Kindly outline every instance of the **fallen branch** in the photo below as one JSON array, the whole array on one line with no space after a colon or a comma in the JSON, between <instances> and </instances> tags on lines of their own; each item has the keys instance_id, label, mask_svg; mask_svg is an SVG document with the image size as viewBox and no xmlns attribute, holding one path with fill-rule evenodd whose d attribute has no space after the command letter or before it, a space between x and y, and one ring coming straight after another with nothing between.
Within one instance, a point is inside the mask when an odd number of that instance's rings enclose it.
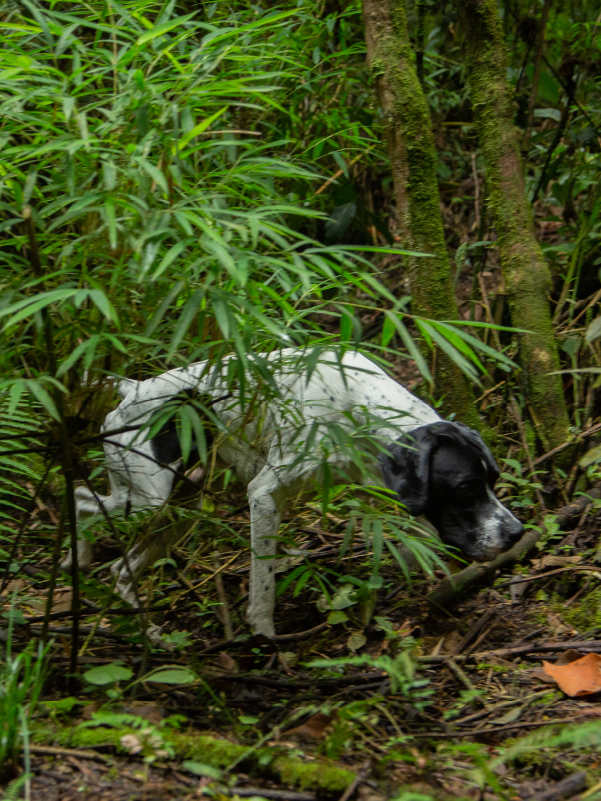
<instances>
[{"instance_id":1,"label":"fallen branch","mask_svg":"<svg viewBox=\"0 0 601 801\"><path fill-rule=\"evenodd\" d=\"M355 780L356 773L346 766L324 757L316 759L304 758L294 753L290 754L280 746L263 746L250 753L247 746L203 732L165 731L164 737L180 759L197 760L216 768L223 770L241 757L258 775L276 776L281 784L297 788L301 791L319 790L323 793L340 794ZM126 750L120 741L124 733L136 733L135 729L123 728L83 728L71 725L50 725L33 725L31 733L32 743L31 750L45 748L46 753L66 753L84 758L92 758L82 751L71 750L70 746L81 744L91 748L113 748L120 754ZM58 748L54 746L51 752L49 742L61 744Z\"/></svg>"},{"instance_id":2,"label":"fallen branch","mask_svg":"<svg viewBox=\"0 0 601 801\"><path fill-rule=\"evenodd\" d=\"M529 797L528 801L558 801L561 799L569 798L587 788L587 773L583 771L569 776L558 782L548 789Z\"/></svg>"},{"instance_id":3,"label":"fallen branch","mask_svg":"<svg viewBox=\"0 0 601 801\"><path fill-rule=\"evenodd\" d=\"M518 542L509 550L501 554L489 562L481 563L473 563L463 570L452 576L445 578L437 588L428 594L427 601L435 609L448 609L450 605L456 603L465 591L474 587L492 583L497 571L512 566L523 559L535 546L542 534L540 530L533 529L526 532ZM582 513L591 499L601 499L601 485L596 485L585 494L559 510L553 515L560 528L565 528L570 521Z\"/></svg>"},{"instance_id":4,"label":"fallen branch","mask_svg":"<svg viewBox=\"0 0 601 801\"><path fill-rule=\"evenodd\" d=\"M235 786L230 789L225 791L221 791L224 795L244 797L253 797L257 796L261 798L285 801L315 801L317 796L313 793L296 792L285 788L281 789L269 789L257 787L241 787Z\"/></svg>"},{"instance_id":5,"label":"fallen branch","mask_svg":"<svg viewBox=\"0 0 601 801\"><path fill-rule=\"evenodd\" d=\"M51 746L29 745L29 751L34 754L58 756L66 756L74 757L78 759L84 759L106 763L112 762L111 758L103 754L93 751Z\"/></svg>"}]
</instances>

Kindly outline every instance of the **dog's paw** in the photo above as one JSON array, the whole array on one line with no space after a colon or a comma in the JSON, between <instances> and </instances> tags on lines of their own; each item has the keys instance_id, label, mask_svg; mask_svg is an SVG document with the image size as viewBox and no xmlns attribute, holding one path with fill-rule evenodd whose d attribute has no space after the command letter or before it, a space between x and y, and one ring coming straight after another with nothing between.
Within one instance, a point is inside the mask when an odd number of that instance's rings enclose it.
<instances>
[{"instance_id":1,"label":"dog's paw","mask_svg":"<svg viewBox=\"0 0 601 801\"><path fill-rule=\"evenodd\" d=\"M273 620L266 616L255 615L249 610L247 617L253 633L263 635L269 638L273 638L276 634Z\"/></svg>"},{"instance_id":2,"label":"dog's paw","mask_svg":"<svg viewBox=\"0 0 601 801\"><path fill-rule=\"evenodd\" d=\"M93 545L87 540L79 540L77 547L77 551L78 569L84 571L91 565L93 557ZM69 549L68 553L59 564L61 569L66 572L71 572L73 565L72 550Z\"/></svg>"}]
</instances>

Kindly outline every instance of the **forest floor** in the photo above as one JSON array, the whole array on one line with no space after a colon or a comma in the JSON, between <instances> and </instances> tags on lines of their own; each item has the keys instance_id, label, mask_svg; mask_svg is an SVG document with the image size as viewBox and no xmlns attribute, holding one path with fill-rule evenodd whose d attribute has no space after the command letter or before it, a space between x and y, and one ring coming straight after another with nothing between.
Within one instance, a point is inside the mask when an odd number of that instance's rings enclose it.
<instances>
[{"instance_id":1,"label":"forest floor","mask_svg":"<svg viewBox=\"0 0 601 801\"><path fill-rule=\"evenodd\" d=\"M161 625L162 648L140 635L138 617L118 608L98 614L100 587L109 580L108 570L100 560L83 584L78 659L80 679L69 688L66 679L71 654L70 586L59 580L51 618L50 672L31 732L31 798L35 801L190 799L202 797L252 797L309 801L313 798L418 801L452 798L492 801L498 798L552 800L577 796L591 801L598 796L601 758L592 748L553 745L550 735L505 761L498 760L503 748L531 732L557 732L556 724L583 723L601 717L601 693L570 697L543 671L543 661L569 663L587 653L601 653L601 578L593 559L599 540L596 505L591 504L578 520L514 570L497 576L493 585L473 590L448 609L433 608L426 595L445 576L441 570L432 580L417 577L407 588L391 558L382 559L383 589L362 599L345 584L328 610L307 584L294 596L290 588L278 599L276 617L277 642L249 635L244 619L249 567L247 549L220 551L218 575L212 542L201 543L193 561L181 546L147 586L152 622ZM4 612L13 605L13 647L17 650L40 632L48 582L34 527L21 547L20 562L33 561L11 580L2 597ZM297 549L280 563L288 570L309 554L315 567L343 570L336 560L344 528L335 517L325 518L308 508L284 524ZM116 663L134 670L183 665L197 677L187 685L141 682L132 689L114 682L103 686L85 681L87 670ZM347 574L369 570L364 541L358 537L345 557ZM228 520L232 531L245 532L248 526L248 510L238 509ZM391 655L411 652L413 661L393 664ZM330 667L307 667L315 659L333 660ZM224 625L233 627L233 638L224 639ZM114 555L109 541L101 558Z\"/></svg>"}]
</instances>

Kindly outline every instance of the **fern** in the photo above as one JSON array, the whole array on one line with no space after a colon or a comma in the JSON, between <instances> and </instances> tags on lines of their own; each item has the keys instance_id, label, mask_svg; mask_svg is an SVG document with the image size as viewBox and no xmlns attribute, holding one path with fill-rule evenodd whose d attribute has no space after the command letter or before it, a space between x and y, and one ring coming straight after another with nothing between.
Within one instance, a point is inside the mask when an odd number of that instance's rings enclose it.
<instances>
[{"instance_id":1,"label":"fern","mask_svg":"<svg viewBox=\"0 0 601 801\"><path fill-rule=\"evenodd\" d=\"M559 730L553 727L539 729L519 740L504 750L498 757L491 761L489 766L492 770L501 764L509 762L525 754L545 748L571 747L578 750L585 748L597 748L601 750L601 721L593 721L567 728L561 728L562 724L558 722Z\"/></svg>"}]
</instances>

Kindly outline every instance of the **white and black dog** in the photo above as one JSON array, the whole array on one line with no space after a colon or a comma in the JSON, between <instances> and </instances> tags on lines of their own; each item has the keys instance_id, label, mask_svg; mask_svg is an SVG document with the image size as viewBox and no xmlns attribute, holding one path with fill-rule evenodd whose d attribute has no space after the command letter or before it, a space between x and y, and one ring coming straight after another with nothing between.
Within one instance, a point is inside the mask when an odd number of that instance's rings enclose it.
<instances>
[{"instance_id":1,"label":"white and black dog","mask_svg":"<svg viewBox=\"0 0 601 801\"><path fill-rule=\"evenodd\" d=\"M103 432L111 495L102 497L81 486L76 491L78 519L104 512L110 514L161 506L169 500L183 458L173 421L149 439L148 421L180 395L202 397L216 426L211 443L221 462L232 467L247 487L251 519L251 564L248 618L254 632L274 636L274 562L278 530L284 507L321 468L324 457L330 465L347 471L355 466L347 449L332 447L334 429L352 434L363 431L369 443L379 443L378 459L385 487L392 490L413 516L423 514L437 529L442 540L477 560L489 559L506 549L523 534L523 526L498 500L492 490L500 471L479 434L460 423L442 421L434 410L397 383L367 357L355 352L323 351L315 361L292 348L254 359L265 368L252 376L243 401L228 379L227 359L218 370L202 362L140 382L124 379L118 384L122 402L105 420ZM135 603L134 587L143 570L165 554L170 544L160 535L139 543L111 569L118 574L117 590L123 599ZM78 548L79 566L86 567L92 559L91 544L82 537ZM256 401L261 396L271 387L269 400ZM70 555L62 564L69 567Z\"/></svg>"}]
</instances>

